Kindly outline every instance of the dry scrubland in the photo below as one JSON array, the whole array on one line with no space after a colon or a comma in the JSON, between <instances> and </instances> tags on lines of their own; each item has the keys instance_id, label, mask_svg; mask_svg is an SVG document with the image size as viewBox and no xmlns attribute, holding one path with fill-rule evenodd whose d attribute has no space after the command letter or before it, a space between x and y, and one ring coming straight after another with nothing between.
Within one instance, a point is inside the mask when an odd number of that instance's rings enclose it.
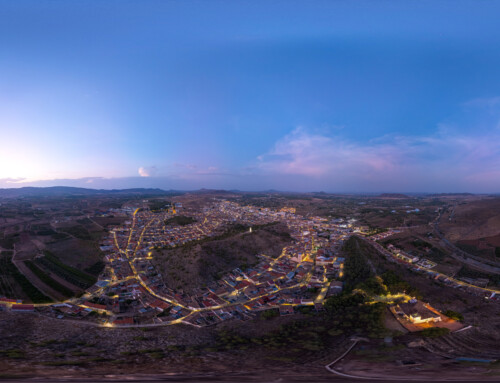
<instances>
[{"instance_id":1,"label":"dry scrubland","mask_svg":"<svg viewBox=\"0 0 500 383\"><path fill-rule=\"evenodd\" d=\"M454 207L448 209L442 218L440 226L450 241L455 242L462 240L474 240L480 238L497 236L500 232L500 198L487 197L480 199L476 197L458 201L454 203Z\"/></svg>"}]
</instances>

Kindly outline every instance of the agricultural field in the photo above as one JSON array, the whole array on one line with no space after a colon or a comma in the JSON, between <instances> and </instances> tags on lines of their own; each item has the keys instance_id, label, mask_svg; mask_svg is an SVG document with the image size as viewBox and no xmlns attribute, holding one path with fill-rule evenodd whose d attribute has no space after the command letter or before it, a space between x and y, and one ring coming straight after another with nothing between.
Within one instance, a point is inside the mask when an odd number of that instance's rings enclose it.
<instances>
[{"instance_id":1,"label":"agricultural field","mask_svg":"<svg viewBox=\"0 0 500 383\"><path fill-rule=\"evenodd\" d=\"M0 254L0 269L2 272L0 275L0 296L23 299L36 303L44 303L49 302L52 300L45 295L26 278L18 269L11 260L12 254L3 250Z\"/></svg>"},{"instance_id":2,"label":"agricultural field","mask_svg":"<svg viewBox=\"0 0 500 383\"><path fill-rule=\"evenodd\" d=\"M111 211L118 208L131 199L99 196L85 198L63 194L59 196L28 196L23 199L3 199L0 205L0 249L2 261L4 265L0 290L0 295L18 297L27 301L40 302L52 299L63 299L77 295L95 283L104 266L99 245L100 239L108 233L108 228L123 223L126 214Z\"/></svg>"}]
</instances>

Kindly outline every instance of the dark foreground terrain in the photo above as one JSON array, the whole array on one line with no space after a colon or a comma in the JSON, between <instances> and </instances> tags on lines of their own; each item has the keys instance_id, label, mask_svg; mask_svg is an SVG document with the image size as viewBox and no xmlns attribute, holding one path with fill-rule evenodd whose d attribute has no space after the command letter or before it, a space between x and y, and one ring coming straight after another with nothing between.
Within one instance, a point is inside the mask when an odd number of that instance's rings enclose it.
<instances>
[{"instance_id":1,"label":"dark foreground terrain","mask_svg":"<svg viewBox=\"0 0 500 383\"><path fill-rule=\"evenodd\" d=\"M297 347L301 350L299 358L290 358L291 353L284 348L274 346L272 337L262 344L227 338L222 341L224 331L237 331L233 325L222 329L197 329L181 325L159 328L148 331L138 329L128 330L106 329L43 318L31 313L23 316L1 313L0 317L2 346L0 361L1 378L5 380L35 378L42 381L160 380L167 381L225 381L229 382L246 381L343 381L347 378L329 372L325 367L344 353L352 343L347 337L333 337L326 342L326 347L318 351L308 350L301 345L287 344L289 348ZM435 340L424 341L424 347L409 347L413 342L420 341L419 337L401 335L392 345L384 345L383 339L373 339L359 342L346 357L333 366L337 371L351 375L405 380L409 376L417 381L434 380L438 378L463 381L486 380L497 381L500 376L499 364L461 363L429 351L425 347L435 344ZM251 334L253 339L266 339L266 335L275 333L299 318L275 318L251 324L241 336L245 340ZM317 329L309 328L300 335L313 337ZM474 339L474 333L466 336L452 338L458 344L466 338ZM299 319L315 322L318 318L303 316Z\"/></svg>"}]
</instances>

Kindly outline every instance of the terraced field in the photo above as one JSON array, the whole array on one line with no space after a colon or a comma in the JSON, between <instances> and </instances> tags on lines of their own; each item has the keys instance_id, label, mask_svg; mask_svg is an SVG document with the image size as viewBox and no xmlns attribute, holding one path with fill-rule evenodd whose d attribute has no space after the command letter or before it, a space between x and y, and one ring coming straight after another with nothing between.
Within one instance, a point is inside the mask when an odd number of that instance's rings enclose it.
<instances>
[{"instance_id":1,"label":"terraced field","mask_svg":"<svg viewBox=\"0 0 500 383\"><path fill-rule=\"evenodd\" d=\"M438 338L432 339L426 341L426 348L430 351L440 355L454 358L459 357L470 357L490 359L500 359L500 338L497 334L487 333L476 328L472 328L462 332L449 334Z\"/></svg>"},{"instance_id":2,"label":"terraced field","mask_svg":"<svg viewBox=\"0 0 500 383\"><path fill-rule=\"evenodd\" d=\"M51 252L46 251L44 257L38 258L36 262L78 288L85 289L92 285L96 282L96 278L81 271L77 269L67 265L62 262L55 256Z\"/></svg>"},{"instance_id":3,"label":"terraced field","mask_svg":"<svg viewBox=\"0 0 500 383\"><path fill-rule=\"evenodd\" d=\"M3 295L9 298L26 298L35 303L40 303L49 302L52 300L44 294L31 283L17 268L13 263L11 259L11 255L0 254L0 268L2 271L0 281L0 295Z\"/></svg>"}]
</instances>

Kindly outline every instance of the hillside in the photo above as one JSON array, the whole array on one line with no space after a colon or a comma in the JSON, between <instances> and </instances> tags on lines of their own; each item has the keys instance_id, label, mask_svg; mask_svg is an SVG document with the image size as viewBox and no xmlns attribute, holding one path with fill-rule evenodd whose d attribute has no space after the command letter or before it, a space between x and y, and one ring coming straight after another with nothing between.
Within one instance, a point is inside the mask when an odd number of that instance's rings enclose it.
<instances>
[{"instance_id":1,"label":"hillside","mask_svg":"<svg viewBox=\"0 0 500 383\"><path fill-rule=\"evenodd\" d=\"M251 234L247 230L243 232L236 230L236 234L227 237L223 234L222 238L209 239L172 249L159 250L154 257L156 265L168 286L175 288L181 288L185 291L189 292L201 286L207 285L221 277L225 273L237 267L247 268L258 261L257 254L263 253L268 256L273 257L280 255L282 248L292 241L286 225L280 224L274 224L255 230Z\"/></svg>"},{"instance_id":2,"label":"hillside","mask_svg":"<svg viewBox=\"0 0 500 383\"><path fill-rule=\"evenodd\" d=\"M500 198L484 198L479 200L473 199L460 202L443 214L440 224L440 228L445 234L448 239L453 242L468 240L474 240L487 237L492 237L500 234Z\"/></svg>"}]
</instances>

